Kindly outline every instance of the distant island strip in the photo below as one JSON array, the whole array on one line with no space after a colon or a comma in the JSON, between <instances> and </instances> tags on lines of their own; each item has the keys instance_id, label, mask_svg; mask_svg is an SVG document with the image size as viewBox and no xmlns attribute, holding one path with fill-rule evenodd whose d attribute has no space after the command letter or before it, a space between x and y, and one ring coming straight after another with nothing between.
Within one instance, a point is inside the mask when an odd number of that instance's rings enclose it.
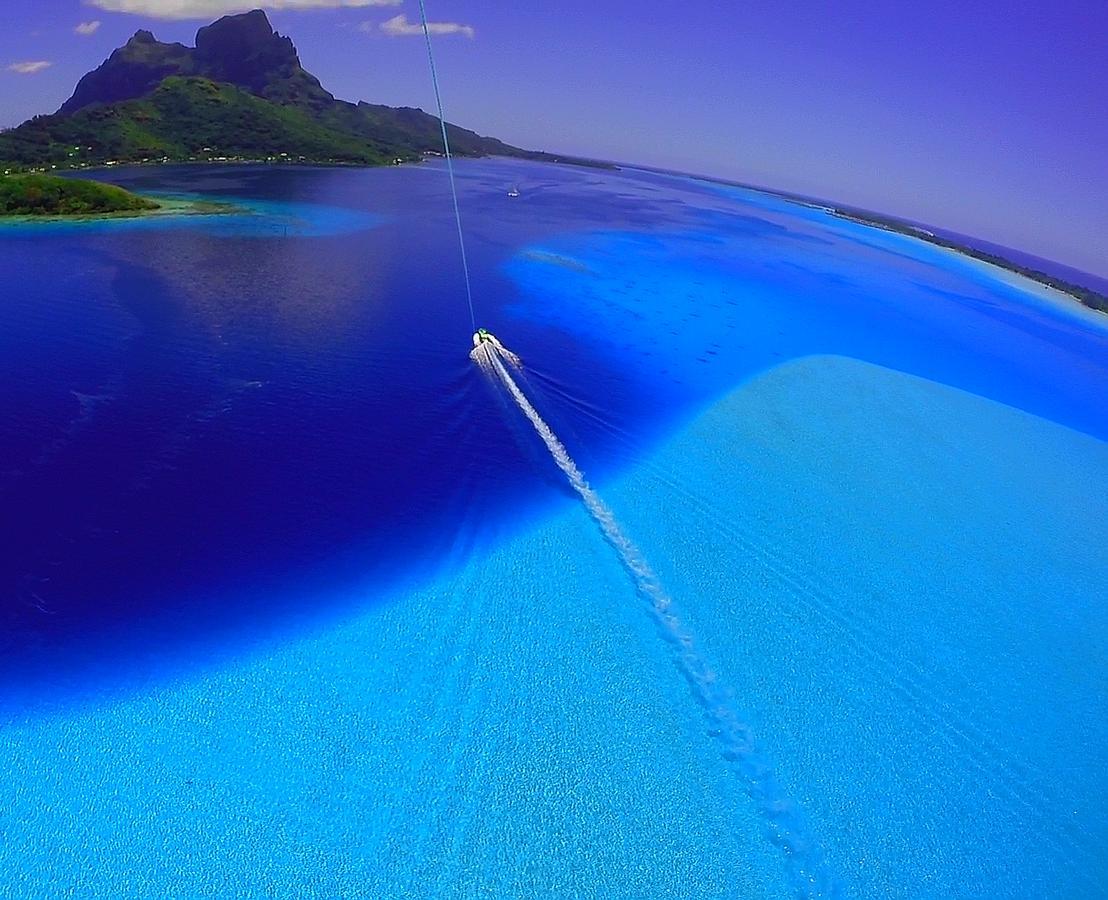
<instances>
[{"instance_id":1,"label":"distant island strip","mask_svg":"<svg viewBox=\"0 0 1108 900\"><path fill-rule=\"evenodd\" d=\"M1066 294L1088 307L1103 313L1108 313L1108 296L1088 288L1030 267L1015 262L1002 256L942 237L926 229L891 217L834 207L823 207L839 218L865 225L917 238L938 246L1015 273Z\"/></svg>"},{"instance_id":2,"label":"distant island strip","mask_svg":"<svg viewBox=\"0 0 1108 900\"><path fill-rule=\"evenodd\" d=\"M762 193L826 212L842 219L923 240L938 246L998 267L1064 293L1091 309L1108 314L1108 296L1091 288L1014 261L1002 255L974 247L964 241L957 241L940 236L925 228L894 217L834 204L801 194L718 177L697 175L656 167L638 165L629 168L671 176L690 177L700 181Z\"/></svg>"}]
</instances>

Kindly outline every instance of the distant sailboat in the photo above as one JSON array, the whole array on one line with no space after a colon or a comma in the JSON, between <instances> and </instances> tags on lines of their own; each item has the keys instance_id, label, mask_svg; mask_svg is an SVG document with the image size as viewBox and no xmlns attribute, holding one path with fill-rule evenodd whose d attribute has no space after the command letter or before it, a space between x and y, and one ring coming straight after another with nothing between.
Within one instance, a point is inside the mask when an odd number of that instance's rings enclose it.
<instances>
[{"instance_id":1,"label":"distant sailboat","mask_svg":"<svg viewBox=\"0 0 1108 900\"><path fill-rule=\"evenodd\" d=\"M518 184L514 184L508 191L507 196L512 198L520 196L520 192L518 186Z\"/></svg>"}]
</instances>

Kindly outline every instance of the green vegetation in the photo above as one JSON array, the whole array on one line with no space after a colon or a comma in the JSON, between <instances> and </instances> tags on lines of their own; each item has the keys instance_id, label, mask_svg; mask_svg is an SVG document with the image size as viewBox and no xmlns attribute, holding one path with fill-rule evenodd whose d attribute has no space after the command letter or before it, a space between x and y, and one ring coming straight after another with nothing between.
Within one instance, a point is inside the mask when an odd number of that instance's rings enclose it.
<instances>
[{"instance_id":1,"label":"green vegetation","mask_svg":"<svg viewBox=\"0 0 1108 900\"><path fill-rule=\"evenodd\" d=\"M107 104L91 104L74 113L37 117L8 132L0 133L0 160L13 169L39 167L76 168L114 163L246 159L373 165L416 160L442 146L439 121L421 110L332 101L320 112L305 105L278 105L231 84L196 76L169 76L145 97ZM459 157L492 154L606 167L610 164L524 151L450 124L448 128L452 149Z\"/></svg>"},{"instance_id":2,"label":"green vegetation","mask_svg":"<svg viewBox=\"0 0 1108 900\"><path fill-rule=\"evenodd\" d=\"M0 216L77 216L119 213L134 213L159 209L159 204L136 195L116 186L90 181L35 174L22 175L9 175L0 177Z\"/></svg>"},{"instance_id":3,"label":"green vegetation","mask_svg":"<svg viewBox=\"0 0 1108 900\"><path fill-rule=\"evenodd\" d=\"M177 160L223 158L301 157L319 161L376 164L394 160L397 154L355 135L341 133L317 122L297 108L277 106L229 84L214 82L204 78L171 76L145 98L104 105L92 105L73 114L38 117L9 132L0 135L0 158L16 164L69 166L117 161Z\"/></svg>"},{"instance_id":4,"label":"green vegetation","mask_svg":"<svg viewBox=\"0 0 1108 900\"><path fill-rule=\"evenodd\" d=\"M1019 264L1000 256L941 237L923 229L892 217L833 207L830 211L840 218L910 236L926 241L935 245L1010 271L1071 296L1087 307L1103 312L1108 313L1108 297L1090 289L1032 268Z\"/></svg>"},{"instance_id":5,"label":"green vegetation","mask_svg":"<svg viewBox=\"0 0 1108 900\"><path fill-rule=\"evenodd\" d=\"M123 162L171 162L199 160L262 160L369 165L415 160L442 151L439 120L421 110L339 101L302 67L292 40L274 32L264 12L257 11L225 17L198 30L195 48L159 42L149 31L139 31L98 67L81 78L69 100L53 115L37 117L0 136L0 167L10 170L78 168ZM460 156L500 155L599 166L607 164L526 151L453 125L447 126L453 151Z\"/></svg>"}]
</instances>

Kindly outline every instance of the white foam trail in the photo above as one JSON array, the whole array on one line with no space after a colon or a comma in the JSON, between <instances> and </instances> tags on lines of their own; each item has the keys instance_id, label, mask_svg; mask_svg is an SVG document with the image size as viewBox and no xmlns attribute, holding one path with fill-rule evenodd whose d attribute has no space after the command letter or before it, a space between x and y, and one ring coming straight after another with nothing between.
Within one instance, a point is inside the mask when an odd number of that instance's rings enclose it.
<instances>
[{"instance_id":1,"label":"white foam trail","mask_svg":"<svg viewBox=\"0 0 1108 900\"><path fill-rule=\"evenodd\" d=\"M772 840L784 851L789 861L797 895L806 898L839 897L841 889L824 862L820 848L808 834L800 809L787 795L775 777L771 763L758 751L752 732L735 711L730 693L719 681L717 675L697 651L692 637L673 610L673 603L637 546L624 534L612 512L592 488L563 445L517 385L502 360L518 367L519 359L497 343L482 342L470 354L482 369L502 383L534 428L609 543L614 548L655 621L663 638L673 647L678 668L688 682L709 721L711 735L721 744L723 757L740 773L745 787L765 821Z\"/></svg>"},{"instance_id":2,"label":"white foam trail","mask_svg":"<svg viewBox=\"0 0 1108 900\"><path fill-rule=\"evenodd\" d=\"M501 344L495 336L486 332L480 342L476 344L469 357L479 364L489 374L495 374L494 365L492 361L495 355L505 360L518 370L522 365L520 358Z\"/></svg>"}]
</instances>

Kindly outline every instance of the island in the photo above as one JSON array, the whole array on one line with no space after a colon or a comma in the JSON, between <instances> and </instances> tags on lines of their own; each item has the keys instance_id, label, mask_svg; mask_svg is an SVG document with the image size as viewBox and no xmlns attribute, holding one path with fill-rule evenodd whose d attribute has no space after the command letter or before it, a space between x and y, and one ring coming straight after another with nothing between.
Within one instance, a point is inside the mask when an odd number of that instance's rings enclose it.
<instances>
[{"instance_id":1,"label":"island","mask_svg":"<svg viewBox=\"0 0 1108 900\"><path fill-rule=\"evenodd\" d=\"M1015 262L1002 256L942 237L926 229L892 217L838 207L821 207L837 217L860 224L916 238L940 247L1009 271L1066 294L1089 308L1108 314L1108 297L1092 289Z\"/></svg>"},{"instance_id":2,"label":"island","mask_svg":"<svg viewBox=\"0 0 1108 900\"><path fill-rule=\"evenodd\" d=\"M71 97L55 113L37 116L12 129L0 132L0 170L48 171L131 164L259 161L280 164L345 165L368 166L415 162L442 155L442 131L438 118L419 109L339 100L302 66L292 40L275 32L263 10L224 17L198 30L194 47L160 41L143 29L78 82ZM446 125L452 152L459 157L498 156L608 168L611 163L521 149L450 123Z\"/></svg>"},{"instance_id":3,"label":"island","mask_svg":"<svg viewBox=\"0 0 1108 900\"><path fill-rule=\"evenodd\" d=\"M76 217L110 215L133 215L162 209L161 204L137 195L117 186L89 180L73 179L41 174L10 174L0 176L0 217Z\"/></svg>"},{"instance_id":4,"label":"island","mask_svg":"<svg viewBox=\"0 0 1108 900\"><path fill-rule=\"evenodd\" d=\"M41 174L0 173L0 225L60 221L85 221L152 216L177 216L243 214L244 208L236 204L199 198L188 198L160 196L152 197L138 195L115 185L97 181Z\"/></svg>"}]
</instances>

